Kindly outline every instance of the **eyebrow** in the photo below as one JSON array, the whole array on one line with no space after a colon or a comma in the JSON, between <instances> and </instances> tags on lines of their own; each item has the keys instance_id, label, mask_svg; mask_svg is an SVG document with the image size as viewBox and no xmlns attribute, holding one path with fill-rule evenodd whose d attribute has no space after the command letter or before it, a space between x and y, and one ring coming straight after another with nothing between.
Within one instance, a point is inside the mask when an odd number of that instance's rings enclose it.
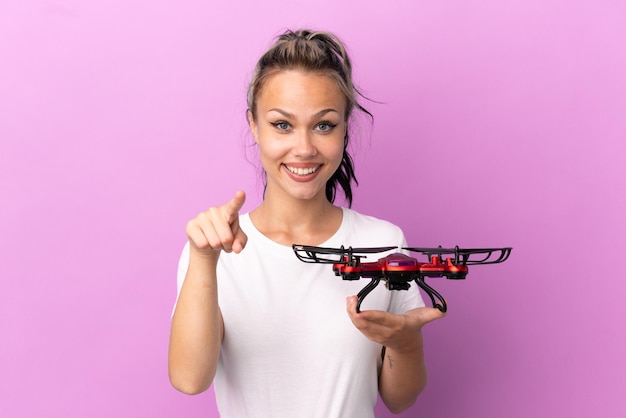
<instances>
[{"instance_id":1,"label":"eyebrow","mask_svg":"<svg viewBox=\"0 0 626 418\"><path fill-rule=\"evenodd\" d=\"M278 112L279 113L288 118L294 118L296 117L292 114L282 109L278 108L273 108L268 110L268 113L272 111ZM313 118L318 118L323 116L328 113L333 112L338 113L336 109L331 108L327 108L320 111L313 116Z\"/></svg>"}]
</instances>

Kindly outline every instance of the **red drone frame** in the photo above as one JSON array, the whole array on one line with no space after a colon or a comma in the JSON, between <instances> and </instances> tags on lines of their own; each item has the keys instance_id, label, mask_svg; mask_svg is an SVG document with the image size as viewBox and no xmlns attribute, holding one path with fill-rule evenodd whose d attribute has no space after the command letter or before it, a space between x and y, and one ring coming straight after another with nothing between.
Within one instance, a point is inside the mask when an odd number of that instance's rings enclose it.
<instances>
[{"instance_id":1,"label":"red drone frame","mask_svg":"<svg viewBox=\"0 0 626 418\"><path fill-rule=\"evenodd\" d=\"M364 298L379 284L380 280L385 280L389 290L408 290L413 280L427 293L431 300L433 307L443 312L447 312L447 305L445 299L434 289L424 282L426 277L443 277L454 280L465 279L468 273L468 265L501 263L508 258L512 249L511 247L495 248L483 248L463 249L458 247L452 248L429 248L403 247L404 250L420 253L428 257L429 262L421 262L414 258L398 252L388 255L373 262L361 262L361 258L367 258L366 254L380 253L389 251L399 248L394 246L387 247L361 248L329 248L294 244L292 247L299 260L308 263L316 263L333 264L333 270L336 276L342 276L343 280L357 280L361 278L370 278L371 282L362 289L358 294L357 312L360 312L360 305Z\"/></svg>"}]
</instances>

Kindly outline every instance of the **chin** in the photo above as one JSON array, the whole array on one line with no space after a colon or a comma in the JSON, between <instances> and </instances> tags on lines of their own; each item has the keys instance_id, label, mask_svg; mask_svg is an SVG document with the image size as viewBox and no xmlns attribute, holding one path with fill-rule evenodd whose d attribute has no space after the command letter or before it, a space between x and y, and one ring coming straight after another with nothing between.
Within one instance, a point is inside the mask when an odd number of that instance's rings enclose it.
<instances>
[{"instance_id":1,"label":"chin","mask_svg":"<svg viewBox=\"0 0 626 418\"><path fill-rule=\"evenodd\" d=\"M326 199L325 194L326 193L317 193L313 194L313 193L309 194L305 193L292 193L291 196L296 199L306 201L314 201L320 199Z\"/></svg>"},{"instance_id":2,"label":"chin","mask_svg":"<svg viewBox=\"0 0 626 418\"><path fill-rule=\"evenodd\" d=\"M287 190L287 193L293 198L299 200L311 201L315 200L322 199L326 200L325 188L322 190L317 189L315 190L308 189L310 190L295 189Z\"/></svg>"},{"instance_id":3,"label":"chin","mask_svg":"<svg viewBox=\"0 0 626 418\"><path fill-rule=\"evenodd\" d=\"M289 181L281 184L275 183L276 188L272 187L272 189L276 190L277 194L292 199L306 201L314 201L320 199L327 200L325 191L326 189L326 181L322 184L311 184L314 182L304 183L298 183ZM269 192L270 188L268 187L267 191Z\"/></svg>"}]
</instances>

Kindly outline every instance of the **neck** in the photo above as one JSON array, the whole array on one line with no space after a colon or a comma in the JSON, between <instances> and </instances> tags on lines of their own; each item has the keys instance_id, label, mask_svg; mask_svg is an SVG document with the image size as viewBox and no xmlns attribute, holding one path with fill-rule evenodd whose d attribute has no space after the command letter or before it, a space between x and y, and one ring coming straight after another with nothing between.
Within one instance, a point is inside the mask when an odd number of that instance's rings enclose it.
<instances>
[{"instance_id":1,"label":"neck","mask_svg":"<svg viewBox=\"0 0 626 418\"><path fill-rule=\"evenodd\" d=\"M276 199L272 194L268 193L262 203L250 213L251 219L258 230L269 238L281 244L289 246L293 244L317 245L329 239L338 229L341 224L343 214L341 208L335 206L327 200L325 196L320 196L308 200L281 197Z\"/></svg>"}]
</instances>

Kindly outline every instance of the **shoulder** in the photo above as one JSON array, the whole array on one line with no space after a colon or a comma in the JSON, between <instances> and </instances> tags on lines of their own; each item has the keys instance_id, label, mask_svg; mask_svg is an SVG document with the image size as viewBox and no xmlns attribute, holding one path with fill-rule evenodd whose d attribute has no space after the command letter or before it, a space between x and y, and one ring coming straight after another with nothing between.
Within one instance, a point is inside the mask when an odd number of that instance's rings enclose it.
<instances>
[{"instance_id":1,"label":"shoulder","mask_svg":"<svg viewBox=\"0 0 626 418\"><path fill-rule=\"evenodd\" d=\"M358 212L355 210L347 208L343 208L344 212L344 215L348 217L353 225L354 226L372 228L382 230L397 231L401 231L401 228L392 222L369 215Z\"/></svg>"},{"instance_id":2,"label":"shoulder","mask_svg":"<svg viewBox=\"0 0 626 418\"><path fill-rule=\"evenodd\" d=\"M404 234L401 228L397 225L387 220L382 219L369 215L358 212L352 209L344 208L344 215L347 219L349 226L349 230L354 234L365 234L375 240L379 241L378 245L388 245L386 243L404 242Z\"/></svg>"}]
</instances>

